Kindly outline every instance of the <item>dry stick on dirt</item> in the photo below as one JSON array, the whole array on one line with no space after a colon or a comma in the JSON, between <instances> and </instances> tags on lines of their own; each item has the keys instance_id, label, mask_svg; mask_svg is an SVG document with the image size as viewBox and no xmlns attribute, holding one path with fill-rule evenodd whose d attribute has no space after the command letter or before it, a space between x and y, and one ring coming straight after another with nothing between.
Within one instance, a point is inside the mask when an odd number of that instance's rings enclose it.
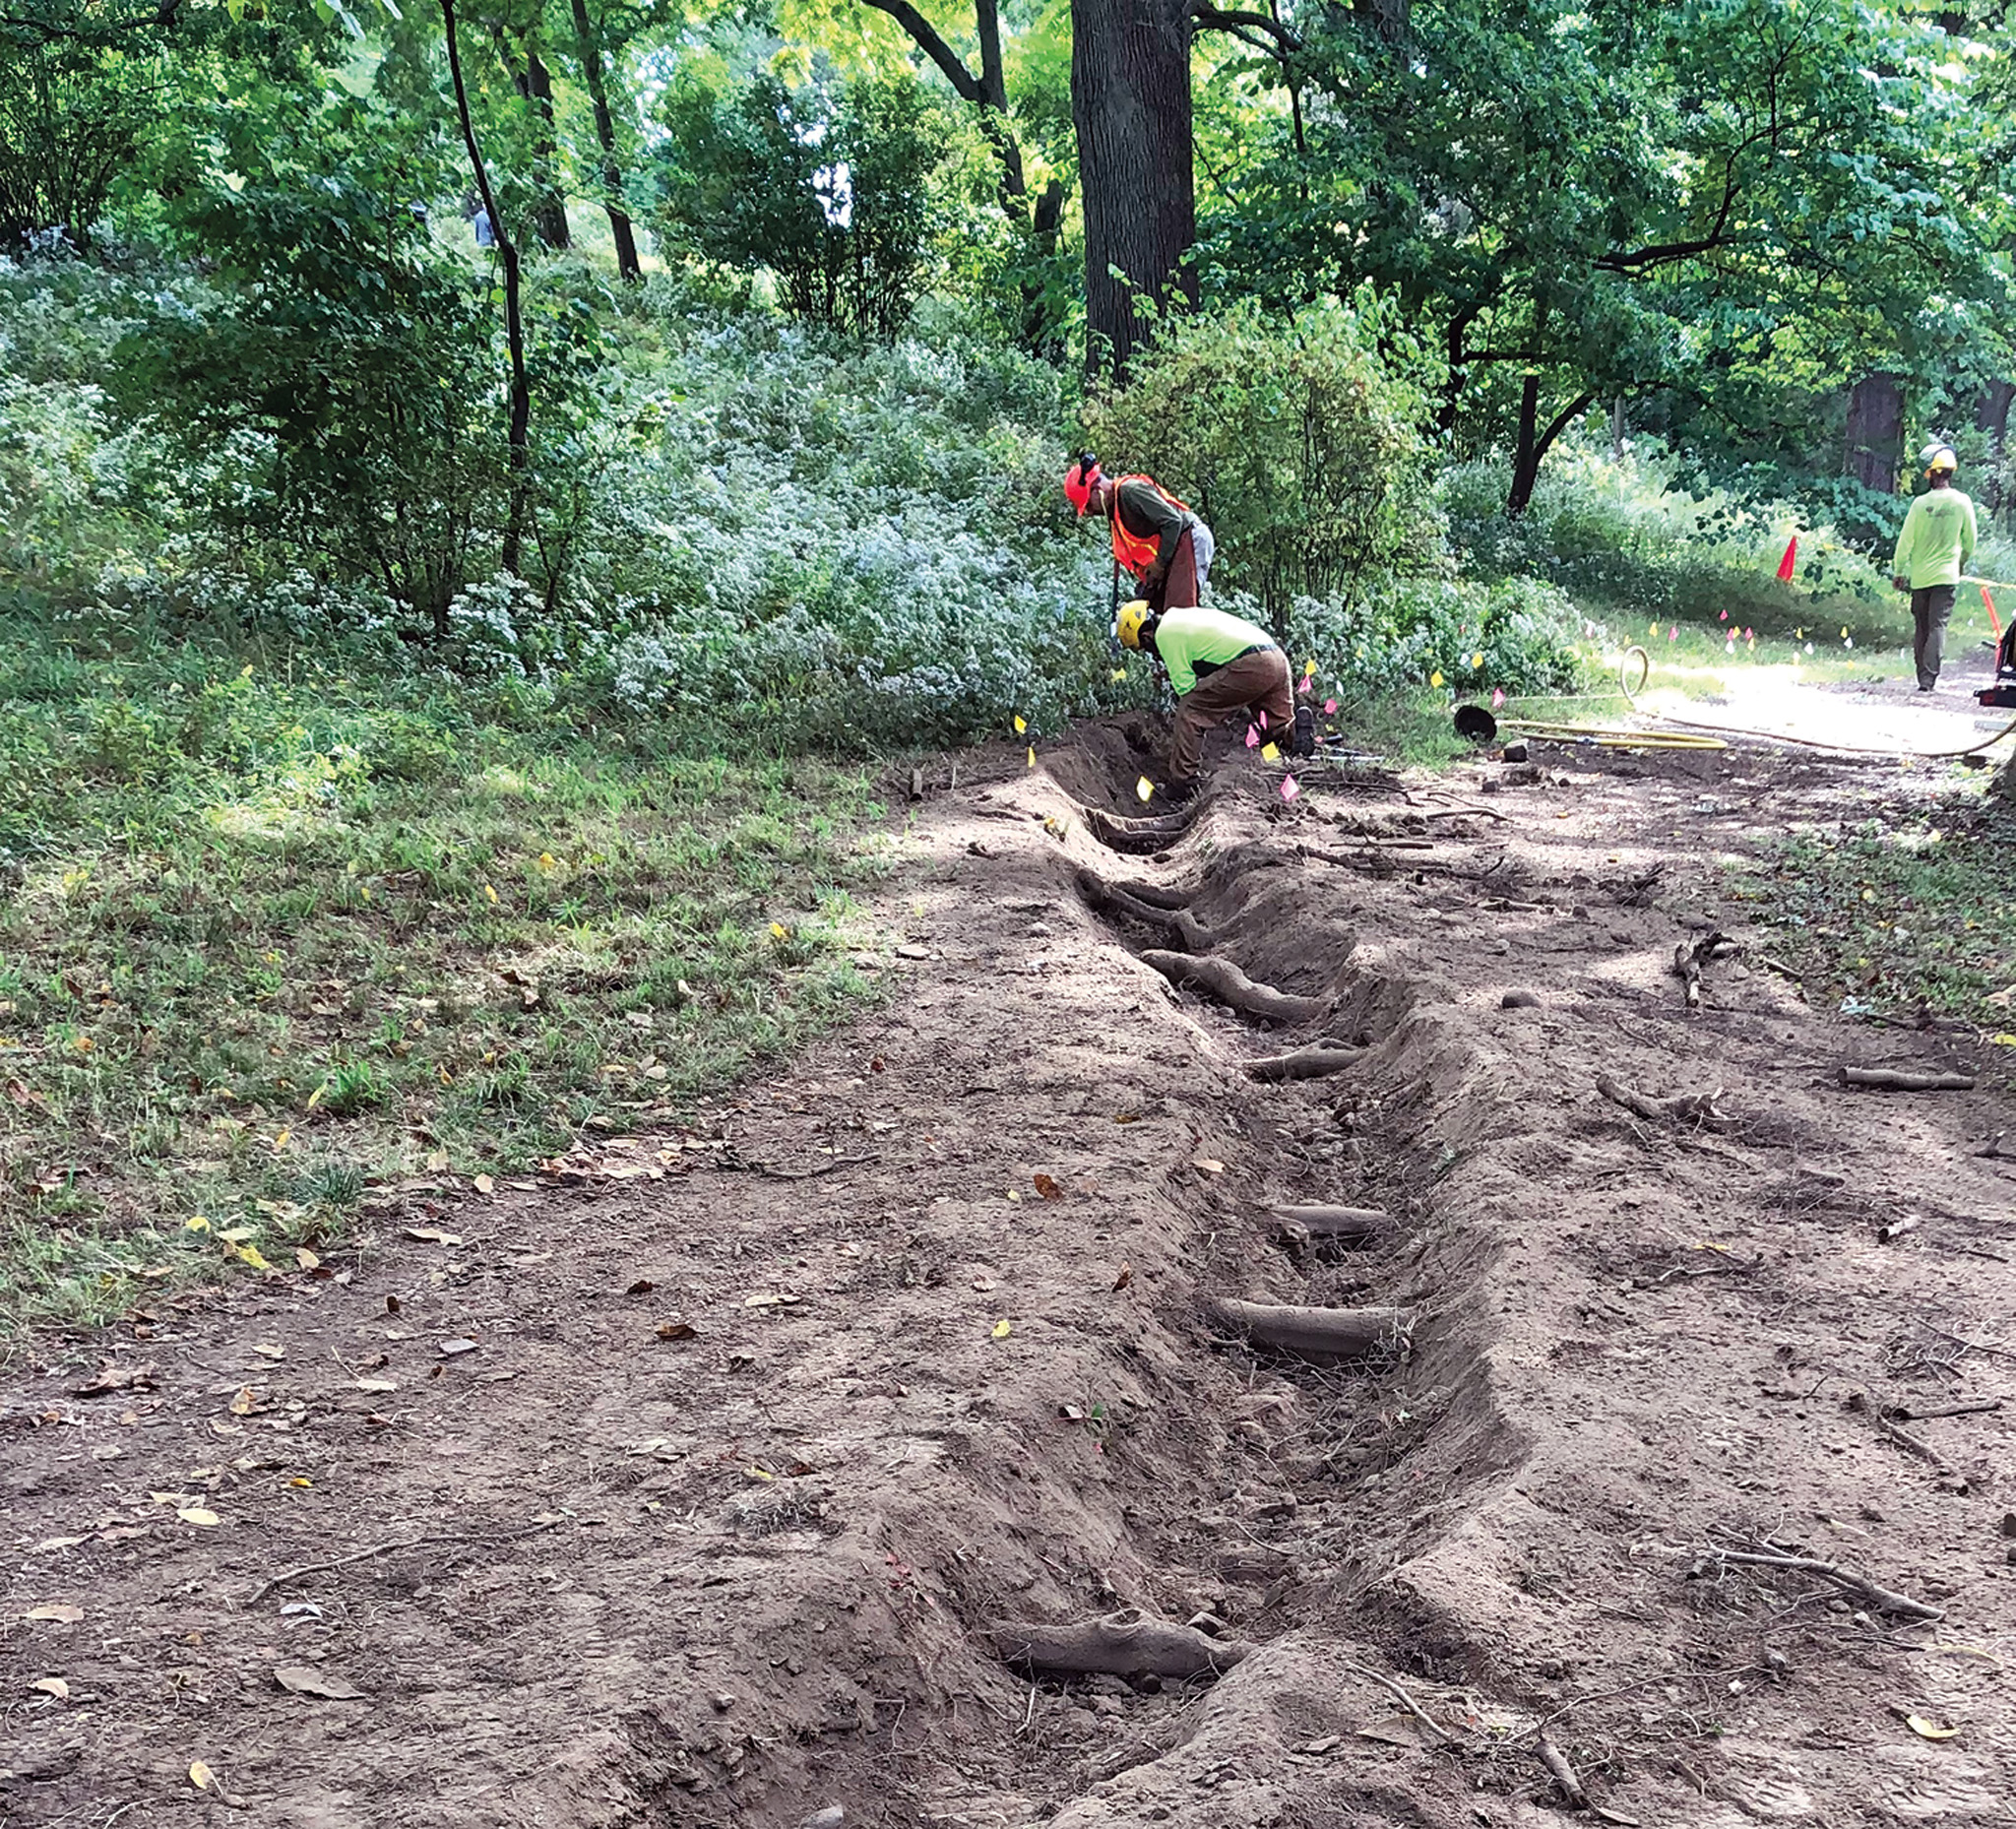
<instances>
[{"instance_id":1,"label":"dry stick on dirt","mask_svg":"<svg viewBox=\"0 0 2016 1829\"><path fill-rule=\"evenodd\" d=\"M1874 1419L1882 1432L1917 1457L1925 1461L1940 1472L1950 1474L1955 1471L1952 1464L1937 1450L1928 1443L1910 1433L1878 1412Z\"/></svg>"},{"instance_id":2,"label":"dry stick on dirt","mask_svg":"<svg viewBox=\"0 0 2016 1829\"><path fill-rule=\"evenodd\" d=\"M1257 1649L1247 1641L1215 1639L1194 1628L1154 1619L1131 1608L1093 1620L1063 1625L998 1622L986 1629L1003 1661L1038 1671L1127 1675L1147 1673L1173 1680L1231 1669Z\"/></svg>"},{"instance_id":3,"label":"dry stick on dirt","mask_svg":"<svg viewBox=\"0 0 2016 1829\"><path fill-rule=\"evenodd\" d=\"M1544 1734L1538 1741L1536 1749L1539 1758L1554 1779L1566 1803L1573 1809L1587 1808L1590 1800L1577 1775L1557 1746Z\"/></svg>"},{"instance_id":4,"label":"dry stick on dirt","mask_svg":"<svg viewBox=\"0 0 2016 1829\"><path fill-rule=\"evenodd\" d=\"M1886 1589L1841 1565L1818 1558L1783 1552L1748 1551L1717 1545L1703 1552L1704 1556L1732 1564L1773 1568L1814 1575L1858 1596L1878 1611L1929 1622L1944 1620L1945 1610Z\"/></svg>"},{"instance_id":5,"label":"dry stick on dirt","mask_svg":"<svg viewBox=\"0 0 2016 1829\"><path fill-rule=\"evenodd\" d=\"M1690 1094L1662 1099L1634 1091L1606 1073L1596 1079L1597 1090L1606 1099L1648 1121L1675 1119L1715 1128L1722 1128L1733 1122L1732 1116L1718 1109L1716 1103L1722 1095L1721 1087L1708 1094Z\"/></svg>"},{"instance_id":6,"label":"dry stick on dirt","mask_svg":"<svg viewBox=\"0 0 2016 1829\"><path fill-rule=\"evenodd\" d=\"M1117 914L1163 935L1191 954L1207 953L1217 945L1217 935L1180 907L1164 907L1150 901L1135 886L1110 883L1090 868L1081 866L1076 873L1077 883L1087 903L1098 912Z\"/></svg>"},{"instance_id":7,"label":"dry stick on dirt","mask_svg":"<svg viewBox=\"0 0 2016 1829\"><path fill-rule=\"evenodd\" d=\"M1203 1310L1210 1321L1256 1344L1302 1356L1323 1359L1365 1357L1386 1352L1407 1338L1416 1320L1413 1310L1388 1306L1346 1308L1258 1303L1230 1297L1206 1298Z\"/></svg>"},{"instance_id":8,"label":"dry stick on dirt","mask_svg":"<svg viewBox=\"0 0 2016 1829\"><path fill-rule=\"evenodd\" d=\"M1899 1070L1844 1066L1839 1069L1842 1085L1853 1088L1917 1092L1973 1090L1976 1085L1975 1075L1959 1072Z\"/></svg>"},{"instance_id":9,"label":"dry stick on dirt","mask_svg":"<svg viewBox=\"0 0 2016 1829\"><path fill-rule=\"evenodd\" d=\"M1900 1405L1886 1407L1881 1413L1887 1419L1900 1421L1921 1420L1952 1418L1999 1411L2003 1407L2001 1399L1987 1399L1963 1402L1928 1408Z\"/></svg>"},{"instance_id":10,"label":"dry stick on dirt","mask_svg":"<svg viewBox=\"0 0 2016 1829\"><path fill-rule=\"evenodd\" d=\"M1347 1658L1340 1657L1335 1660L1340 1668L1360 1675L1383 1687L1411 1714L1450 1746L1463 1745L1461 1737L1444 1727L1423 1709L1402 1684L1382 1672Z\"/></svg>"},{"instance_id":11,"label":"dry stick on dirt","mask_svg":"<svg viewBox=\"0 0 2016 1829\"><path fill-rule=\"evenodd\" d=\"M1358 1242L1394 1230L1394 1223L1389 1212L1383 1209L1320 1205L1287 1205L1274 1208L1275 1216L1287 1227L1297 1228L1307 1238Z\"/></svg>"},{"instance_id":12,"label":"dry stick on dirt","mask_svg":"<svg viewBox=\"0 0 2016 1829\"><path fill-rule=\"evenodd\" d=\"M1357 1063L1366 1050L1326 1042L1321 1042L1283 1054L1252 1058L1243 1062L1243 1069L1249 1077L1262 1082L1279 1082L1323 1077L1341 1072Z\"/></svg>"},{"instance_id":13,"label":"dry stick on dirt","mask_svg":"<svg viewBox=\"0 0 2016 1829\"><path fill-rule=\"evenodd\" d=\"M331 1560L301 1565L283 1571L263 1582L245 1599L244 1607L255 1606L276 1588L288 1584L308 1574L339 1569L390 1552L422 1546L455 1544L501 1544L536 1535L552 1528L552 1524L539 1524L499 1538L463 1534L424 1536L382 1543Z\"/></svg>"},{"instance_id":14,"label":"dry stick on dirt","mask_svg":"<svg viewBox=\"0 0 2016 1829\"><path fill-rule=\"evenodd\" d=\"M1228 960L1214 958L1199 959L1173 952L1150 950L1140 955L1144 962L1178 985L1195 984L1236 1010L1259 1018L1292 1024L1306 1023L1328 1012L1329 1000L1292 995L1253 981Z\"/></svg>"}]
</instances>

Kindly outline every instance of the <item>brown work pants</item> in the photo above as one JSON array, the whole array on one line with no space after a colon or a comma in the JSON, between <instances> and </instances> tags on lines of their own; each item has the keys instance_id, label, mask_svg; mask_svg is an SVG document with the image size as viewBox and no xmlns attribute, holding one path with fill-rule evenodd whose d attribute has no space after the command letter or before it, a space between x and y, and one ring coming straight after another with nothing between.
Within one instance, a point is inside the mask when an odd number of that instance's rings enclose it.
<instances>
[{"instance_id":1,"label":"brown work pants","mask_svg":"<svg viewBox=\"0 0 2016 1829\"><path fill-rule=\"evenodd\" d=\"M1200 677L1192 690L1180 697L1175 710L1168 772L1170 785L1189 784L1197 777L1203 740L1211 729L1234 714L1245 711L1265 714L1263 741L1291 742L1293 732L1294 704L1288 661L1281 649L1270 647L1249 652Z\"/></svg>"},{"instance_id":2,"label":"brown work pants","mask_svg":"<svg viewBox=\"0 0 2016 1829\"><path fill-rule=\"evenodd\" d=\"M1169 566L1160 586L1149 588L1145 597L1155 614L1171 608L1200 606L1201 588L1192 530L1186 528L1180 536L1170 557Z\"/></svg>"}]
</instances>

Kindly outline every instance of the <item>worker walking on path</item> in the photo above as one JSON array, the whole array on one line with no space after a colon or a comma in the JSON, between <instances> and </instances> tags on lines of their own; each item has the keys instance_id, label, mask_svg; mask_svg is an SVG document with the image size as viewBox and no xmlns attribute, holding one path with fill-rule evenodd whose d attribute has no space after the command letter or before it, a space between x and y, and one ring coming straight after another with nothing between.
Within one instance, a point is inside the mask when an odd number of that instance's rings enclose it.
<instances>
[{"instance_id":1,"label":"worker walking on path","mask_svg":"<svg viewBox=\"0 0 2016 1829\"><path fill-rule=\"evenodd\" d=\"M1976 547L1978 535L1976 511L1971 499L1952 485L1958 460L1949 446L1933 443L1920 455L1928 487L1911 505L1898 539L1893 560L1893 585L1910 594L1915 626L1914 652L1920 692L1933 691L1940 671L1946 628L1955 603L1959 580Z\"/></svg>"},{"instance_id":2,"label":"worker walking on path","mask_svg":"<svg viewBox=\"0 0 2016 1829\"><path fill-rule=\"evenodd\" d=\"M1106 478L1093 453L1084 451L1066 471L1063 489L1081 517L1094 508L1109 520L1114 560L1134 578L1141 597L1155 611L1199 605L1216 545L1211 529L1182 502L1145 473Z\"/></svg>"},{"instance_id":3,"label":"worker walking on path","mask_svg":"<svg viewBox=\"0 0 2016 1829\"><path fill-rule=\"evenodd\" d=\"M1155 656L1163 665L1177 699L1167 770L1166 796L1177 803L1194 794L1204 737L1214 726L1240 712L1252 713L1263 742L1274 742L1292 755L1307 756L1314 748L1313 717L1306 708L1296 708L1287 658L1265 629L1223 612L1194 606L1172 607L1157 615L1143 599L1122 606L1116 631L1123 647Z\"/></svg>"}]
</instances>

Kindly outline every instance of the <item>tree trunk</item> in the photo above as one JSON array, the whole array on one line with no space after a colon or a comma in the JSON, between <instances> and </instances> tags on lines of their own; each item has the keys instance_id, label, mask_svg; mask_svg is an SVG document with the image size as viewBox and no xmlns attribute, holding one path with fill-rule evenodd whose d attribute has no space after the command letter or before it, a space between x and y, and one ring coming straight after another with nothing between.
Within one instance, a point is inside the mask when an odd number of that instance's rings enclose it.
<instances>
[{"instance_id":1,"label":"tree trunk","mask_svg":"<svg viewBox=\"0 0 2016 1829\"><path fill-rule=\"evenodd\" d=\"M601 38L591 20L585 0L572 0L572 12L577 37L577 53L592 102L598 142L601 153L602 201L611 228L621 279L634 283L642 278L632 221L621 205L625 190L607 94Z\"/></svg>"},{"instance_id":2,"label":"tree trunk","mask_svg":"<svg viewBox=\"0 0 2016 1829\"><path fill-rule=\"evenodd\" d=\"M1195 303L1196 274L1185 262L1195 238L1192 109L1189 62L1192 23L1183 0L1073 0L1072 92L1085 221L1088 368L1096 371L1109 364L1115 378L1124 378L1131 356L1152 333L1153 316L1173 296Z\"/></svg>"},{"instance_id":3,"label":"tree trunk","mask_svg":"<svg viewBox=\"0 0 2016 1829\"><path fill-rule=\"evenodd\" d=\"M1870 489L1887 495L1895 490L1903 457L1903 391L1899 376L1880 371L1857 383L1849 399L1845 471Z\"/></svg>"},{"instance_id":4,"label":"tree trunk","mask_svg":"<svg viewBox=\"0 0 2016 1829\"><path fill-rule=\"evenodd\" d=\"M532 158L535 193L533 222L539 239L552 250L566 250L572 243L558 179L553 97L548 70L529 41L521 41L524 62L514 55L511 40L502 22L489 22L499 58L533 117Z\"/></svg>"},{"instance_id":5,"label":"tree trunk","mask_svg":"<svg viewBox=\"0 0 2016 1829\"><path fill-rule=\"evenodd\" d=\"M1529 371L1523 381L1515 464L1506 509L1508 518L1519 518L1530 505L1542 462L1562 431L1595 401L1594 391L1585 391L1576 398L1543 429L1538 422L1540 378L1538 371Z\"/></svg>"},{"instance_id":6,"label":"tree trunk","mask_svg":"<svg viewBox=\"0 0 2016 1829\"><path fill-rule=\"evenodd\" d=\"M1976 404L1975 425L1988 437L1988 463L1972 487L1984 501L1991 514L1999 512L2004 502L2000 479L2012 403L2016 403L2016 382L1998 381L1989 384Z\"/></svg>"},{"instance_id":7,"label":"tree trunk","mask_svg":"<svg viewBox=\"0 0 2016 1829\"><path fill-rule=\"evenodd\" d=\"M487 215L503 274L509 364L509 412L508 435L509 500L502 551L503 569L513 576L519 576L530 485L529 432L531 394L526 362L520 289L521 276L519 252L499 211L473 126L460 56L454 0L439 0L452 83L462 136L476 187Z\"/></svg>"}]
</instances>

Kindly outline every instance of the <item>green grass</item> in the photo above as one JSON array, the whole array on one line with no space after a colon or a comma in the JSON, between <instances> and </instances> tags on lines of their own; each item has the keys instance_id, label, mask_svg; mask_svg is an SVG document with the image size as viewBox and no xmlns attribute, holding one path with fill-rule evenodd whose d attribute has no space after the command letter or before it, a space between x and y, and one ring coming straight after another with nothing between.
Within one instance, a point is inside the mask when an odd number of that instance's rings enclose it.
<instances>
[{"instance_id":1,"label":"green grass","mask_svg":"<svg viewBox=\"0 0 2016 1829\"><path fill-rule=\"evenodd\" d=\"M1922 1011L1977 1024L1994 1036L2016 1032L2016 1009L1988 1000L2016 983L2010 936L2016 933L2016 811L1986 793L1984 781L1927 805L1922 801L1880 808L1848 833L1797 832L1770 849L1755 865L1732 873L1731 894L1749 906L1758 924L1775 930L1774 952L1804 976L1808 997L1864 1014L1914 1016Z\"/></svg>"},{"instance_id":2,"label":"green grass","mask_svg":"<svg viewBox=\"0 0 2016 1829\"><path fill-rule=\"evenodd\" d=\"M577 1138L658 1124L844 1014L868 988L846 957L854 890L879 867L862 830L880 814L867 773L803 759L706 753L692 732L573 722L544 689L352 675L301 653L53 622L18 609L0 617L0 1329L38 1317L88 1321L120 1310L141 1283L183 1274L244 1275L339 1236L369 1184L410 1173L519 1173Z\"/></svg>"}]
</instances>

